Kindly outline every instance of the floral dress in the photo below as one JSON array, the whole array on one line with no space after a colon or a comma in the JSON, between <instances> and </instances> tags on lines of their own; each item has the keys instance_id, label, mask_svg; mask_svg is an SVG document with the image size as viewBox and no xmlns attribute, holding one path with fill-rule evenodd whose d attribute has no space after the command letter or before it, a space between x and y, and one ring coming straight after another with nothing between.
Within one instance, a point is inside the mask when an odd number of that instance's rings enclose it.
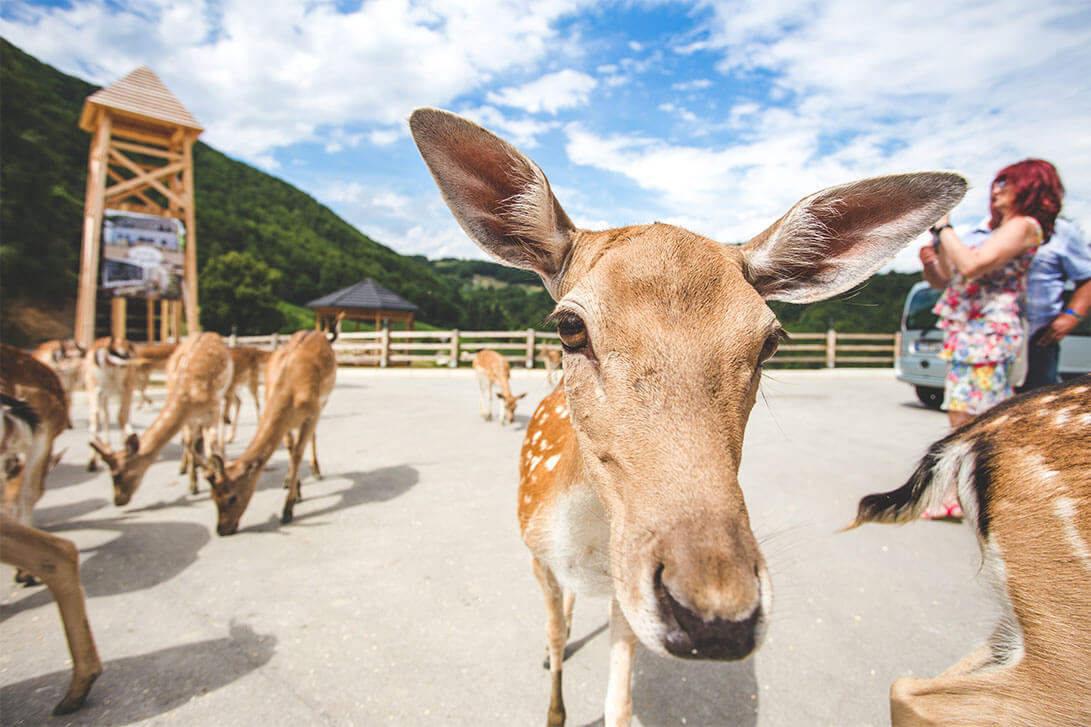
<instances>
[{"instance_id":1,"label":"floral dress","mask_svg":"<svg viewBox=\"0 0 1091 727\"><path fill-rule=\"evenodd\" d=\"M1013 389L1009 374L1011 366L1019 354L1024 334L1020 311L1020 301L1026 289L1027 272L1037 247L1033 247L987 275L969 279L956 272L933 309L940 318L939 325L946 333L943 351L938 355L948 361L943 409L979 414L1013 395ZM1038 229L1038 241L1042 238L1041 228L1036 219L1028 217ZM968 247L979 247L987 238L969 242Z\"/></svg>"}]
</instances>

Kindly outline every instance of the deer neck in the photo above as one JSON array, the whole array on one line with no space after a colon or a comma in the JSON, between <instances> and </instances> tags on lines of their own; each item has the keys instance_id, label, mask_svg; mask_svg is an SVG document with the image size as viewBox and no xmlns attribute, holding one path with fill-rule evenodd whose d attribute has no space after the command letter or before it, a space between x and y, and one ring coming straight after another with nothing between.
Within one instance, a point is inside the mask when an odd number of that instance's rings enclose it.
<instances>
[{"instance_id":1,"label":"deer neck","mask_svg":"<svg viewBox=\"0 0 1091 727\"><path fill-rule=\"evenodd\" d=\"M180 430L187 419L186 407L172 397L168 397L167 401L157 417L139 438L139 446L137 455L143 457L147 456L154 460L165 446Z\"/></svg>"},{"instance_id":2,"label":"deer neck","mask_svg":"<svg viewBox=\"0 0 1091 727\"><path fill-rule=\"evenodd\" d=\"M291 427L289 419L290 406L274 399L270 401L262 411L258 427L254 437L250 444L235 463L244 466L252 462L257 462L264 465L277 449Z\"/></svg>"}]
</instances>

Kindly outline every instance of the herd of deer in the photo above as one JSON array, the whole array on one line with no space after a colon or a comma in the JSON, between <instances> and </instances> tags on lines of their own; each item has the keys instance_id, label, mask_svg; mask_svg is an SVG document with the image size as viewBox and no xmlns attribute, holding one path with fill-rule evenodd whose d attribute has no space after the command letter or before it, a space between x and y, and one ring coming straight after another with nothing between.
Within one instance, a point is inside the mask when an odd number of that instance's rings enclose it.
<instances>
[{"instance_id":1,"label":"herd of deer","mask_svg":"<svg viewBox=\"0 0 1091 727\"><path fill-rule=\"evenodd\" d=\"M500 262L537 272L557 303L554 315L563 351L563 380L538 406L527 425L518 465L518 523L546 602L546 633L552 688L546 722L563 726L562 663L576 593L610 598L610 670L604 712L608 727L630 724L633 657L638 640L655 653L689 659L739 660L757 650L768 628L773 597L771 577L752 529L738 480L743 436L765 363L785 335L766 301L812 302L841 293L865 279L961 199L968 183L954 173L930 172L873 178L815 192L743 246L723 245L679 228L659 223L595 232L574 227L538 166L506 142L462 117L422 108L409 117L413 137L452 213L472 240ZM1091 725L1091 376L1014 399L934 443L904 487L863 498L851 528L869 522L909 522L954 484L1000 605L1001 621L988 642L935 679L898 679L890 691L891 720L896 727L927 725ZM234 533L266 461L283 440L292 454L282 521L289 521L299 493L299 461L334 385L336 366L330 342L318 332L300 332L273 354L228 348L216 333L193 336L172 351L120 350L107 338L81 356L91 409L92 447L112 471L116 504L126 504L167 441L185 428L186 462L194 489L198 466L209 476L221 536ZM101 667L86 621L72 543L30 527L30 512L52 458L51 441L68 423L66 402L75 379L65 345L34 358L3 347L4 560L44 579L60 605L74 663L72 683L57 713L78 709ZM97 437L110 395L130 401L137 372L165 365L168 396L155 422L138 438L119 415L127 440L118 453ZM254 439L241 456L228 464L223 457L225 400L238 409L237 385L255 386L266 355L264 401ZM519 398L510 392L508 362L494 351L481 351L474 359L483 417L491 420L494 385L504 406L501 422L511 422Z\"/></svg>"}]
</instances>

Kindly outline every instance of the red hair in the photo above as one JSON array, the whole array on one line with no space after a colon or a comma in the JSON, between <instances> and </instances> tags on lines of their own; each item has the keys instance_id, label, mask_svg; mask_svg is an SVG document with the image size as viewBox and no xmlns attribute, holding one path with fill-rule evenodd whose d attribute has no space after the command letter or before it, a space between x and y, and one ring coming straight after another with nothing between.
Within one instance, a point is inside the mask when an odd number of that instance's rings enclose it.
<instances>
[{"instance_id":1,"label":"red hair","mask_svg":"<svg viewBox=\"0 0 1091 727\"><path fill-rule=\"evenodd\" d=\"M1014 214L1034 217L1040 223L1043 233L1043 241L1048 241L1052 235L1056 218L1060 211L1065 189L1053 164L1039 159L1027 159L1001 169L994 178L993 184L1002 181L1013 188L1013 209ZM994 229L1000 222L1000 215L990 204L991 225Z\"/></svg>"}]
</instances>

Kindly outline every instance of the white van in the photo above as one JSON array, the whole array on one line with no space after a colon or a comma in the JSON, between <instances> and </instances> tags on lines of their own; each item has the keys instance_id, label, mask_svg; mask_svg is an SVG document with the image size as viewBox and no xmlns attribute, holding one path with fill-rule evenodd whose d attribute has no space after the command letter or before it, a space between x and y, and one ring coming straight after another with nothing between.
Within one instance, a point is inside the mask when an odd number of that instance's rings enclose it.
<instances>
[{"instance_id":1,"label":"white van","mask_svg":"<svg viewBox=\"0 0 1091 727\"><path fill-rule=\"evenodd\" d=\"M937 354L942 350L944 333L935 326L938 320L931 310L942 291L933 289L923 280L913 286L906 298L901 324L901 346L896 366L897 378L914 386L919 400L927 406L938 409L942 403L946 364ZM1085 319L1060 344L1059 372L1062 379L1068 379L1091 371L1091 320ZM1070 283L1066 288L1065 299L1070 295L1074 286Z\"/></svg>"}]
</instances>

